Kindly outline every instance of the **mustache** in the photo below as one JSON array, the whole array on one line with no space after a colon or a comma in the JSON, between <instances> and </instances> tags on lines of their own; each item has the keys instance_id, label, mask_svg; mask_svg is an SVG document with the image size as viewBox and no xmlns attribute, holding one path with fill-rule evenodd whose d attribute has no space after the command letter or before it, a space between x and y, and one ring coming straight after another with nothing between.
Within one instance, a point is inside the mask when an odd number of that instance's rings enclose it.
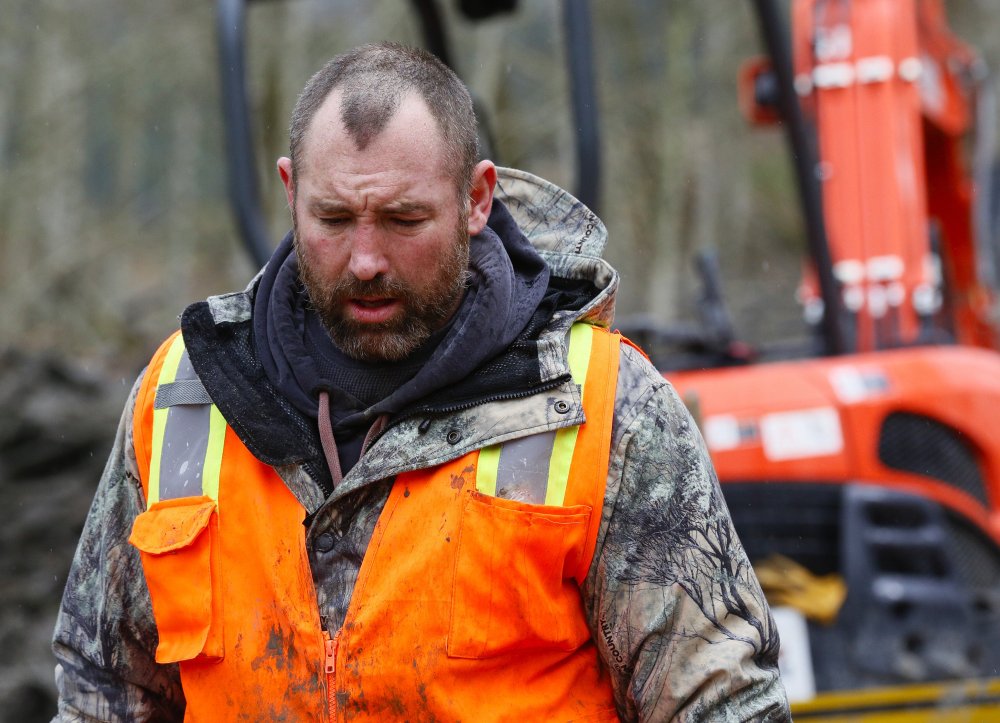
<instances>
[{"instance_id":1,"label":"mustache","mask_svg":"<svg viewBox=\"0 0 1000 723\"><path fill-rule=\"evenodd\" d=\"M411 294L409 287L402 282L381 275L369 280L362 280L349 273L327 289L327 293L333 298L346 299L360 297L385 297L408 298Z\"/></svg>"}]
</instances>

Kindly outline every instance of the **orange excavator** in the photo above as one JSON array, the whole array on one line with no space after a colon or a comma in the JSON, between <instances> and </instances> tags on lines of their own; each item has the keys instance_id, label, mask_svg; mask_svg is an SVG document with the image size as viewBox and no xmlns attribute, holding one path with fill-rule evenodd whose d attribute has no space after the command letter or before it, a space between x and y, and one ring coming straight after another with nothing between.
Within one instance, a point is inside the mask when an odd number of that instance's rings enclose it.
<instances>
[{"instance_id":1,"label":"orange excavator","mask_svg":"<svg viewBox=\"0 0 1000 723\"><path fill-rule=\"evenodd\" d=\"M790 33L777 0L752 0L768 55L741 69L739 101L753 124L780 124L789 141L809 251L798 296L813 334L807 348L754 349L738 341L726 310L715 264L709 256L698 260L704 284L699 328L661 326L622 319L622 330L645 347L691 408L703 432L738 531L770 599L781 634L783 674L797 721L1000 721L1000 433L992 428L1000 408L998 189L993 143L996 110L982 61L949 31L942 0L791 0ZM231 196L236 217L250 253L262 264L270 254L256 186L243 58L246 0L217 0ZM567 66L577 140L577 196L596 210L601 175L588 1L563 0ZM412 0L429 49L448 61L446 28L433 0ZM515 9L516 0L462 0L460 7L472 19Z\"/></svg>"},{"instance_id":2,"label":"orange excavator","mask_svg":"<svg viewBox=\"0 0 1000 723\"><path fill-rule=\"evenodd\" d=\"M774 2L756 2L769 57L748 62L740 72L740 105L753 124L782 123L790 139L811 251L799 292L806 319L816 329L820 355L772 361L735 343L715 284L708 283L708 329L686 340L684 353L657 355L660 367L697 415L737 528L776 612L782 636L783 666L796 720L1000 720L1000 542L1000 435L994 427L1000 407L1000 327L997 314L998 243L993 134L996 111L980 58L949 31L941 0L792 0L790 43ZM670 333L642 327L635 332L655 349Z\"/></svg>"}]
</instances>

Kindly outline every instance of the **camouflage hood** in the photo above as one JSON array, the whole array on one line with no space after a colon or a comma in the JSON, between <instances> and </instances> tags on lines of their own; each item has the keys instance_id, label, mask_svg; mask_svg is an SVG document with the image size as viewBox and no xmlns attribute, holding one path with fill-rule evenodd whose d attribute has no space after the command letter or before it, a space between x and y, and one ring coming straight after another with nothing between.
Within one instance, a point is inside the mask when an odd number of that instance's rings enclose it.
<instances>
[{"instance_id":1,"label":"camouflage hood","mask_svg":"<svg viewBox=\"0 0 1000 723\"><path fill-rule=\"evenodd\" d=\"M596 287L598 293L580 312L580 319L605 327L613 324L615 299L620 275L601 257L607 242L607 229L597 215L570 194L553 184L524 171L500 167L496 195L505 205L525 235L548 263L554 276L570 279L588 281Z\"/></svg>"}]
</instances>

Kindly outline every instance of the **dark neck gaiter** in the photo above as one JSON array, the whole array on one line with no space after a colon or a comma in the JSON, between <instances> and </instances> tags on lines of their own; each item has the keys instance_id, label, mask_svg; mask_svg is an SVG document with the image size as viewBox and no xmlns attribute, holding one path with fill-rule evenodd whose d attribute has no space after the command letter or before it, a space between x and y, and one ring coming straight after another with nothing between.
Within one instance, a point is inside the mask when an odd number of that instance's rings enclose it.
<instances>
[{"instance_id":1,"label":"dark neck gaiter","mask_svg":"<svg viewBox=\"0 0 1000 723\"><path fill-rule=\"evenodd\" d=\"M505 350L527 324L545 294L550 271L499 201L495 201L487 229L470 240L470 283L462 303L452 319L409 357L398 362L376 363L361 362L347 357L335 346L309 304L308 295L299 278L297 260L289 233L275 252L261 278L254 305L255 346L269 380L303 413L315 420L321 389L329 393L330 415L342 471L346 474L359 458L365 433L378 416L395 414L434 392L461 380Z\"/></svg>"}]
</instances>

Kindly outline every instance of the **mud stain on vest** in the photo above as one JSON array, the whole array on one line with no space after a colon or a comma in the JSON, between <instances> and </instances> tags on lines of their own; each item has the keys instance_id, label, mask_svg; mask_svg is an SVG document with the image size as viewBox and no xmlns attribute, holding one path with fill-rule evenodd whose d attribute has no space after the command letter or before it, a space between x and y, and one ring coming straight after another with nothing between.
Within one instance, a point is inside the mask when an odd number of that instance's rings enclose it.
<instances>
[{"instance_id":1,"label":"mud stain on vest","mask_svg":"<svg viewBox=\"0 0 1000 723\"><path fill-rule=\"evenodd\" d=\"M287 639L283 635L281 629L276 626L270 630L264 653L251 661L251 669L256 672L262 667L270 668L276 671L282 671L286 669L292 670L298 653L295 646L294 631L289 631Z\"/></svg>"},{"instance_id":2,"label":"mud stain on vest","mask_svg":"<svg viewBox=\"0 0 1000 723\"><path fill-rule=\"evenodd\" d=\"M317 694L324 689L324 684L319 672L317 671L310 674L307 679L297 683L292 684L288 689L289 697L300 697L304 699L309 699Z\"/></svg>"},{"instance_id":3,"label":"mud stain on vest","mask_svg":"<svg viewBox=\"0 0 1000 723\"><path fill-rule=\"evenodd\" d=\"M474 473L476 468L472 465L469 465L462 470L460 474L456 475L451 475L451 488L455 490L459 490L463 489L466 482L466 476Z\"/></svg>"},{"instance_id":4,"label":"mud stain on vest","mask_svg":"<svg viewBox=\"0 0 1000 723\"><path fill-rule=\"evenodd\" d=\"M350 711L353 716L370 715L371 712L363 690L359 688L351 694L343 691L337 693L338 707L346 711Z\"/></svg>"},{"instance_id":5,"label":"mud stain on vest","mask_svg":"<svg viewBox=\"0 0 1000 723\"><path fill-rule=\"evenodd\" d=\"M401 717L409 713L407 720L418 720L428 723L439 723L439 718L431 711L424 671L425 666L432 667L435 657L435 653L432 649L426 650L418 646L411 661L416 686L415 691L419 699L419 703L410 696L408 700L398 693L393 694L387 701L387 705L392 709L397 718Z\"/></svg>"},{"instance_id":6,"label":"mud stain on vest","mask_svg":"<svg viewBox=\"0 0 1000 723\"><path fill-rule=\"evenodd\" d=\"M292 684L280 695L276 695L274 690L261 687L248 691L249 695L235 698L227 694L226 699L227 713L234 714L239 721L267 721L271 723L294 723L305 719L307 712L318 714L319 712L303 702L319 700L325 685L317 671L310 674L308 678ZM313 720L313 716L307 718Z\"/></svg>"}]
</instances>

